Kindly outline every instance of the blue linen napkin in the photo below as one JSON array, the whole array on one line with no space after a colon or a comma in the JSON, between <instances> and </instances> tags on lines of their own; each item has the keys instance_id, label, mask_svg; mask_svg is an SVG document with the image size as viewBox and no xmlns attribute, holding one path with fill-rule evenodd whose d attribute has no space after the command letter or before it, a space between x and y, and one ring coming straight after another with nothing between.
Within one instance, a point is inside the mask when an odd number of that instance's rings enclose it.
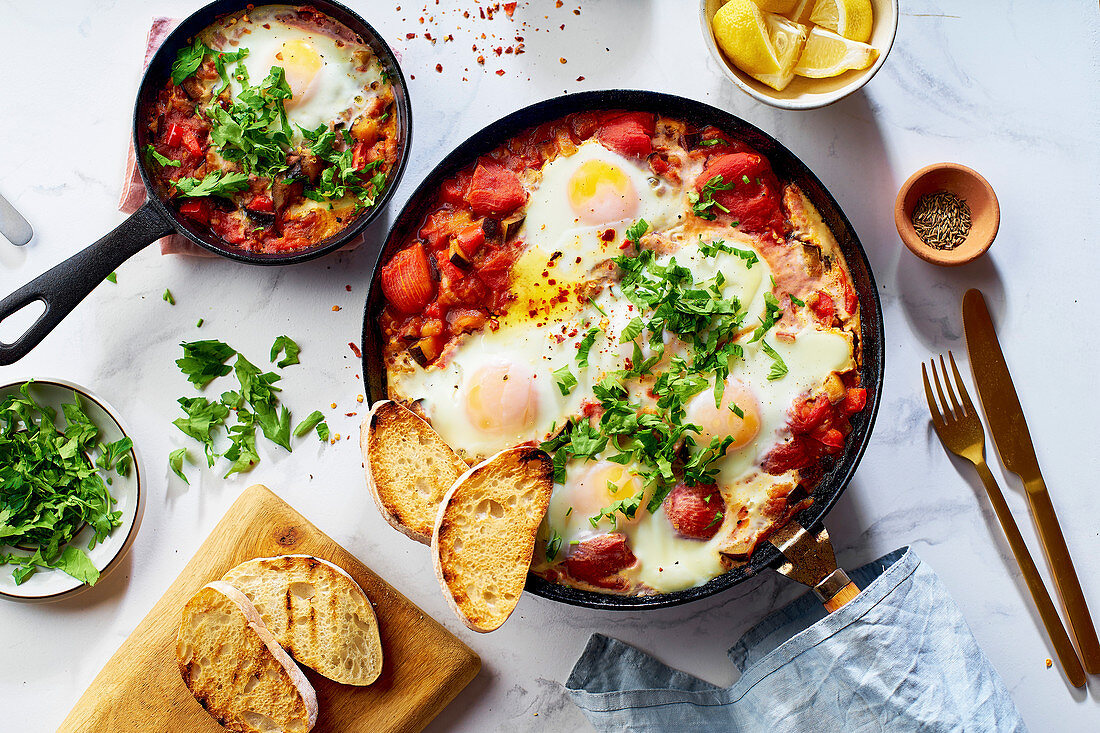
<instances>
[{"instance_id":1,"label":"blue linen napkin","mask_svg":"<svg viewBox=\"0 0 1100 733\"><path fill-rule=\"evenodd\" d=\"M639 649L600 634L593 635L566 683L568 693L598 731L914 731L1027 731L1004 684L976 642L961 613L936 574L910 548L901 548L849 575L863 590L857 598L830 615L810 592L755 625L728 652L741 674L738 682L724 689L665 665Z\"/></svg>"}]
</instances>

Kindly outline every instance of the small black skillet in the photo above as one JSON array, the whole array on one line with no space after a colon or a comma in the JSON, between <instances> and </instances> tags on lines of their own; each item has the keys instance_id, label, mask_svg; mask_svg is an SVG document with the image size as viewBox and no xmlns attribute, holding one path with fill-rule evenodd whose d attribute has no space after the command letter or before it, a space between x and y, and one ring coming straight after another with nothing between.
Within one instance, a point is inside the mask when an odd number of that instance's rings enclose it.
<instances>
[{"instance_id":1,"label":"small black skillet","mask_svg":"<svg viewBox=\"0 0 1100 733\"><path fill-rule=\"evenodd\" d=\"M334 0L312 0L302 5L312 7L347 26L371 47L390 77L394 93L399 156L390 171L384 191L374 207L337 234L310 247L286 253L258 253L237 249L178 213L157 194L143 155L137 155L137 166L148 193L146 202L118 227L88 247L44 273L0 302L0 321L38 300L44 302L46 309L27 331L11 344L0 342L0 366L12 364L27 354L102 281L121 264L155 240L175 232L214 254L241 262L259 265L284 265L300 263L334 251L358 236L385 208L406 166L411 138L411 106L405 81L392 51L377 32L357 14ZM145 114L170 73L170 69L179 49L189 44L189 40L219 17L252 5L241 0L217 0L184 19L153 56L140 84L133 117L133 141L135 151L141 151L147 142Z\"/></svg>"},{"instance_id":2,"label":"small black skillet","mask_svg":"<svg viewBox=\"0 0 1100 733\"><path fill-rule=\"evenodd\" d=\"M884 338L882 312L874 277L865 253L853 227L823 183L785 146L758 128L740 118L701 102L663 93L635 90L609 90L578 93L538 102L493 122L459 145L429 173L397 216L375 265L365 307L362 341L363 379L371 402L387 397L382 338L378 320L385 302L379 282L381 267L414 236L437 189L448 177L525 129L584 110L632 110L652 112L679 119L697 127L713 125L765 155L781 182L796 182L813 203L833 233L846 260L860 304L862 360L859 369L861 384L869 390L866 408L852 417L852 432L847 436L843 452L833 461L812 491L813 503L794 518L805 528L817 528L850 481L869 441L882 392L884 361ZM732 587L768 567L777 567L783 558L773 544L761 542L746 563L693 588L650 596L623 596L598 593L555 584L530 574L525 589L537 595L575 606L627 610L666 607L701 599Z\"/></svg>"}]
</instances>

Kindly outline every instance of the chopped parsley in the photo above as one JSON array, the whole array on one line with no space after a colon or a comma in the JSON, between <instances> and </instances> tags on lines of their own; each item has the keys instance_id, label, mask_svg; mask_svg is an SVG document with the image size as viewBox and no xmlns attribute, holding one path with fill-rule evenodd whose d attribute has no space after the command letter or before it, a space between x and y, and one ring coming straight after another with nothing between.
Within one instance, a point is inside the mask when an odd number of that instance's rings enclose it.
<instances>
[{"instance_id":1,"label":"chopped parsley","mask_svg":"<svg viewBox=\"0 0 1100 733\"><path fill-rule=\"evenodd\" d=\"M183 472L182 468L188 454L186 448L180 448L170 452L168 460L171 471L187 484L189 485L189 481Z\"/></svg>"},{"instance_id":2,"label":"chopped parsley","mask_svg":"<svg viewBox=\"0 0 1100 733\"><path fill-rule=\"evenodd\" d=\"M285 357L276 363L278 367L283 368L290 365L299 364L300 347L289 337L284 335L276 338L270 352L270 361L274 362L280 353L285 353Z\"/></svg>"},{"instance_id":3,"label":"chopped parsley","mask_svg":"<svg viewBox=\"0 0 1100 733\"><path fill-rule=\"evenodd\" d=\"M698 147L710 147L718 145L727 145L726 141L725 141L720 138L711 138L698 141Z\"/></svg>"},{"instance_id":4,"label":"chopped parsley","mask_svg":"<svg viewBox=\"0 0 1100 733\"><path fill-rule=\"evenodd\" d=\"M556 529L551 528L550 536L547 541L545 549L545 556L548 561L553 561L557 556L560 550L563 539Z\"/></svg>"},{"instance_id":5,"label":"chopped parsley","mask_svg":"<svg viewBox=\"0 0 1100 733\"><path fill-rule=\"evenodd\" d=\"M714 193L733 189L735 185L734 181L724 182L722 175L716 175L705 183L700 193L692 191L688 195L689 201L692 205L693 213L700 218L707 220L714 220L716 216L713 208L729 214L729 210L714 199Z\"/></svg>"},{"instance_id":6,"label":"chopped parsley","mask_svg":"<svg viewBox=\"0 0 1100 733\"><path fill-rule=\"evenodd\" d=\"M207 340L180 344L184 352L184 356L176 360L176 364L187 377L189 381L197 387L201 388L217 377L227 375L232 369L223 362L237 353L235 349L218 340Z\"/></svg>"},{"instance_id":7,"label":"chopped parsley","mask_svg":"<svg viewBox=\"0 0 1100 733\"><path fill-rule=\"evenodd\" d=\"M190 197L217 196L227 197L231 194L248 188L249 182L249 176L243 173L231 172L224 173L218 170L209 172L201 181L192 177L182 177L174 182L179 197Z\"/></svg>"},{"instance_id":8,"label":"chopped parsley","mask_svg":"<svg viewBox=\"0 0 1100 733\"><path fill-rule=\"evenodd\" d=\"M638 219L632 226L628 228L625 234L626 239L636 245L637 245L641 237L648 231L649 225L644 219Z\"/></svg>"},{"instance_id":9,"label":"chopped parsley","mask_svg":"<svg viewBox=\"0 0 1100 733\"><path fill-rule=\"evenodd\" d=\"M314 186L305 188L304 195L318 202L340 199L350 192L358 198L357 207L362 208L372 207L385 188L386 174L378 169L383 161L379 159L357 167L353 147L354 141L346 130L342 130L343 150L336 150L337 132L322 125L313 131L299 128L303 136L311 143L310 152L331 165L322 172Z\"/></svg>"},{"instance_id":10,"label":"chopped parsley","mask_svg":"<svg viewBox=\"0 0 1100 733\"><path fill-rule=\"evenodd\" d=\"M789 294L789 298L793 304L799 307L805 307L805 302L801 300L792 294Z\"/></svg>"},{"instance_id":11,"label":"chopped parsley","mask_svg":"<svg viewBox=\"0 0 1100 733\"><path fill-rule=\"evenodd\" d=\"M159 164L159 165L167 167L181 167L181 161L171 159L157 152L152 144L147 144L145 147L147 158L151 159Z\"/></svg>"},{"instance_id":12,"label":"chopped parsley","mask_svg":"<svg viewBox=\"0 0 1100 733\"><path fill-rule=\"evenodd\" d=\"M112 272L107 275L105 279L113 284L117 284L117 272Z\"/></svg>"},{"instance_id":13,"label":"chopped parsley","mask_svg":"<svg viewBox=\"0 0 1100 733\"><path fill-rule=\"evenodd\" d=\"M787 375L789 369L779 354L765 341L761 341L761 348L773 361L767 379L770 381L778 380Z\"/></svg>"},{"instance_id":14,"label":"chopped parsley","mask_svg":"<svg viewBox=\"0 0 1100 733\"><path fill-rule=\"evenodd\" d=\"M265 177L273 177L286 171L286 150L291 147L293 132L288 121L284 103L292 94L282 67L272 66L267 77L257 86L248 85L247 72L242 64L235 70L244 87L226 107L214 102L204 110L211 124L210 139L224 159L241 164L245 172Z\"/></svg>"},{"instance_id":15,"label":"chopped parsley","mask_svg":"<svg viewBox=\"0 0 1100 733\"><path fill-rule=\"evenodd\" d=\"M552 373L556 383L562 395L567 396L577 384L578 380L571 372L567 364Z\"/></svg>"},{"instance_id":16,"label":"chopped parsley","mask_svg":"<svg viewBox=\"0 0 1100 733\"><path fill-rule=\"evenodd\" d=\"M176 302L172 294L169 289L165 289L161 299L174 306Z\"/></svg>"},{"instance_id":17,"label":"chopped parsley","mask_svg":"<svg viewBox=\"0 0 1100 733\"><path fill-rule=\"evenodd\" d=\"M590 328L582 338L578 345L578 352L576 358L578 366L583 369L589 367L589 354L592 347L599 332L598 328Z\"/></svg>"},{"instance_id":18,"label":"chopped parsley","mask_svg":"<svg viewBox=\"0 0 1100 733\"><path fill-rule=\"evenodd\" d=\"M304 436L324 421L324 415L319 411L314 411L296 426L293 431L293 436L299 438Z\"/></svg>"},{"instance_id":19,"label":"chopped parsley","mask_svg":"<svg viewBox=\"0 0 1100 733\"><path fill-rule=\"evenodd\" d=\"M628 519L633 519L644 497L644 489L631 496L614 502L608 506L601 509L599 514L589 518L589 522L594 529L598 527L599 522L606 517L610 522L612 528L617 528L617 517L620 513ZM608 492L615 492L619 488L608 481Z\"/></svg>"},{"instance_id":20,"label":"chopped parsley","mask_svg":"<svg viewBox=\"0 0 1100 733\"><path fill-rule=\"evenodd\" d=\"M26 382L14 393L0 399L0 565L13 565L12 577L17 585L24 582L40 568L57 568L86 584L94 585L100 575L84 548L69 543L87 526L92 530L88 551L104 540L121 522L122 511L112 510L115 503L103 478L112 465L119 475L126 475L132 460L132 444L127 437L110 444L101 443L99 429L85 411L78 394L73 393L73 402L61 405L66 425L60 429L56 422L58 415L53 408L38 403L30 394L32 382ZM2 548L25 547L31 554L2 552ZM89 456L99 454L94 464Z\"/></svg>"}]
</instances>

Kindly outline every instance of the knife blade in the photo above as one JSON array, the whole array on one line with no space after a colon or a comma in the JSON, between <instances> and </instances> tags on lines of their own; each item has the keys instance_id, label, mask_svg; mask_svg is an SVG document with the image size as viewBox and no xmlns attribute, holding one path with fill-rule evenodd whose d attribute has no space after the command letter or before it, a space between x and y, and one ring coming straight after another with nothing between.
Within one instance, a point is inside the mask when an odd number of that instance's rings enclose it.
<instances>
[{"instance_id":1,"label":"knife blade","mask_svg":"<svg viewBox=\"0 0 1100 733\"><path fill-rule=\"evenodd\" d=\"M974 379L987 422L1003 466L1023 480L1030 508L1061 599L1080 652L1084 668L1090 674L1100 674L1100 643L1064 538L1042 477L1033 444L1018 396L1002 351L984 297L978 289L970 289L964 294L962 312L965 335Z\"/></svg>"},{"instance_id":2,"label":"knife blade","mask_svg":"<svg viewBox=\"0 0 1100 733\"><path fill-rule=\"evenodd\" d=\"M0 194L0 233L16 246L21 246L27 244L33 236L33 229L27 220Z\"/></svg>"}]
</instances>

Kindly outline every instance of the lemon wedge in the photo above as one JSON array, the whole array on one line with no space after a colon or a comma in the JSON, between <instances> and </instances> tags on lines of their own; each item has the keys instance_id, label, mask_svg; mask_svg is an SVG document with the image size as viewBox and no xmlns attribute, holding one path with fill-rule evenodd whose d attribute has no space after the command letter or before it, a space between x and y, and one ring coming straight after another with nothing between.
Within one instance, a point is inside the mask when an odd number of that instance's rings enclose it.
<instances>
[{"instance_id":1,"label":"lemon wedge","mask_svg":"<svg viewBox=\"0 0 1100 733\"><path fill-rule=\"evenodd\" d=\"M754 2L761 10L788 16L800 0L754 0Z\"/></svg>"},{"instance_id":2,"label":"lemon wedge","mask_svg":"<svg viewBox=\"0 0 1100 733\"><path fill-rule=\"evenodd\" d=\"M811 22L834 32L847 39L863 43L870 39L873 20L872 8L870 0L817 0L810 15Z\"/></svg>"},{"instance_id":3,"label":"lemon wedge","mask_svg":"<svg viewBox=\"0 0 1100 733\"><path fill-rule=\"evenodd\" d=\"M804 49L793 72L801 76L813 78L824 78L836 76L848 70L868 68L878 57L878 50L869 45L850 40L832 32L819 27L813 27L808 34Z\"/></svg>"},{"instance_id":4,"label":"lemon wedge","mask_svg":"<svg viewBox=\"0 0 1100 733\"><path fill-rule=\"evenodd\" d=\"M759 81L779 91L783 90L794 76L794 68L800 56L807 37L806 28L779 15L761 10L752 0L730 0L718 10L712 21L712 27L719 46L737 67Z\"/></svg>"}]
</instances>

